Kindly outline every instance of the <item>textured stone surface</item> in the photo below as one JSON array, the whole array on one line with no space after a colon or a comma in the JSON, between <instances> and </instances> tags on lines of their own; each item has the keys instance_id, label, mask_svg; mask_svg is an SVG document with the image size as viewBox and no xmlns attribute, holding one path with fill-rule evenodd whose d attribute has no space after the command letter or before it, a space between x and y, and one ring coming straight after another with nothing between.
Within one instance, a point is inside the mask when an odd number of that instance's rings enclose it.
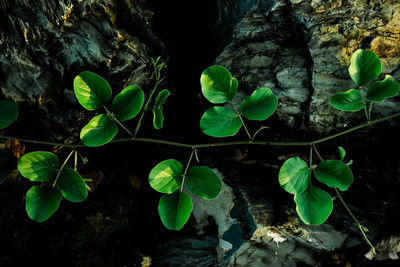
<instances>
[{"instance_id":1,"label":"textured stone surface","mask_svg":"<svg viewBox=\"0 0 400 267\"><path fill-rule=\"evenodd\" d=\"M277 1L259 1L258 6L250 6L244 18L234 26L232 40L215 62L225 66L239 79L239 88L249 93L261 87L270 87L279 98L279 104L277 112L279 120L292 127L301 127L307 130L314 130L320 133L326 133L345 126L349 123L364 116L363 112L347 113L335 110L328 104L332 94L356 87L348 75L347 67L352 53L359 48L370 49L377 53L382 60L383 68L382 76L389 73L398 81L400 77L400 48L397 41L400 37L400 3L396 1L361 1L357 0L347 1ZM391 99L375 105L373 118L399 111L398 99ZM267 8L262 9L261 5Z\"/></svg>"},{"instance_id":2,"label":"textured stone surface","mask_svg":"<svg viewBox=\"0 0 400 267\"><path fill-rule=\"evenodd\" d=\"M36 112L38 123L43 124L46 130L59 129L60 133L53 133L54 138L63 138L74 132L78 123L84 119L82 115L82 108L74 105L76 101L72 88L72 79L83 70L90 70L100 74L109 81L115 92L119 92L128 83L139 82L144 86L143 81L151 82L151 69L150 56L163 54L163 44L151 33L150 22L152 13L145 9L145 1L140 0L132 1L116 1L112 0L94 1L77 1L73 0L55 1L36 1L34 5L29 1L15 0L11 1L0 1L0 14L1 18L0 31L0 87L3 94L6 98L11 98L19 102L29 103L29 109L33 111L38 108L47 114ZM22 116L30 117L23 113Z\"/></svg>"}]
</instances>

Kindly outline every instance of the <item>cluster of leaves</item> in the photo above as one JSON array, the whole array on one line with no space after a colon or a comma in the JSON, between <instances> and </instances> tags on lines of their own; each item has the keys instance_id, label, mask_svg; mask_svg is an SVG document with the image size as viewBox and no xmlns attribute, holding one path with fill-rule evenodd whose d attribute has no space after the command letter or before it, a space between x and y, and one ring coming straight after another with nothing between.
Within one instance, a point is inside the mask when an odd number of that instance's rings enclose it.
<instances>
[{"instance_id":1,"label":"cluster of leaves","mask_svg":"<svg viewBox=\"0 0 400 267\"><path fill-rule=\"evenodd\" d=\"M279 172L279 183L286 191L294 195L294 200L296 204L296 210L300 218L307 224L316 225L322 224L329 216L333 209L333 204L332 197L325 191L312 184L312 173L319 182L323 183L332 188L336 188L342 191L347 190L353 181L353 175L349 167L351 161L346 164L343 161L346 153L342 147L339 147L340 156L340 160L327 160L320 163L314 168L311 163L313 159L310 159L310 166L303 160L298 157L293 157L285 161Z\"/></svg>"},{"instance_id":2,"label":"cluster of leaves","mask_svg":"<svg viewBox=\"0 0 400 267\"><path fill-rule=\"evenodd\" d=\"M174 159L168 159L157 164L151 171L149 175L149 183L152 188L159 192L164 193L159 202L158 211L163 224L167 228L171 230L180 230L188 220L193 209L192 199L190 195L182 191L184 186L194 195L207 199L212 199L218 196L222 185L220 180L211 168L204 166L193 166L187 172L191 160L183 173L183 167L181 163Z\"/></svg>"},{"instance_id":3,"label":"cluster of leaves","mask_svg":"<svg viewBox=\"0 0 400 267\"><path fill-rule=\"evenodd\" d=\"M225 137L235 135L244 124L242 119L242 115L249 120L263 121L270 117L276 110L278 102L277 98L269 88L261 88L256 90L248 97L241 102L239 110L232 101L237 92L238 86L238 82L225 67L214 65L203 71L200 79L202 92L205 98L214 104L222 104L229 103L231 107L225 106L214 106L205 111L200 121L200 127L205 134L215 137Z\"/></svg>"},{"instance_id":4,"label":"cluster of leaves","mask_svg":"<svg viewBox=\"0 0 400 267\"><path fill-rule=\"evenodd\" d=\"M381 81L376 81L372 83L379 75L382 69L381 62L378 56L372 51L359 49L352 54L351 63L348 69L350 76L355 83L361 90L351 89L345 92L340 92L335 94L331 97L330 104L337 109L344 111L357 111L364 109L367 115L367 119L369 120L372 107L372 103L383 101L384 99L396 96L399 92L400 84L394 80L392 76L388 75ZM367 109L368 100L370 104L368 110ZM362 90L368 85L366 91Z\"/></svg>"},{"instance_id":5,"label":"cluster of leaves","mask_svg":"<svg viewBox=\"0 0 400 267\"><path fill-rule=\"evenodd\" d=\"M26 195L26 210L29 217L33 220L40 222L47 220L58 208L63 197L72 202L83 202L87 197L88 193L85 182L78 172L72 168L65 166L65 162L59 168L59 159L55 154L43 151L36 151L23 155L18 163L18 169L21 175L34 182L41 182L41 184L32 186L28 191Z\"/></svg>"}]
</instances>

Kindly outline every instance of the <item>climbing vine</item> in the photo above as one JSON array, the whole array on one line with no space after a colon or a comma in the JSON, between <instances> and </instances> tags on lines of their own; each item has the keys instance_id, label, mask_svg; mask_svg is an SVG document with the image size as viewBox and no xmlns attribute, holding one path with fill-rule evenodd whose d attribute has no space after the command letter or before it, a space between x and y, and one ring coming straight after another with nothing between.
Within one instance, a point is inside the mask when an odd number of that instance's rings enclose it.
<instances>
[{"instance_id":1,"label":"climbing vine","mask_svg":"<svg viewBox=\"0 0 400 267\"><path fill-rule=\"evenodd\" d=\"M155 190L163 194L159 200L158 212L165 227L172 230L180 230L187 222L193 209L192 197L182 190L186 187L192 194L207 199L213 199L219 195L222 185L220 180L213 170L206 166L198 166L191 163L200 149L213 147L247 145L293 146L309 146L310 150L308 163L298 156L290 158L284 162L279 171L278 181L282 188L293 195L298 215L306 224L319 225L326 221L333 209L333 197L327 192L312 183L313 177L323 184L335 190L336 194L359 228L367 243L373 248L365 233L366 229L355 217L339 192L348 190L354 179L350 167L352 160L345 162L346 152L343 147L338 147L339 155L338 160L324 160L318 151L316 145L360 129L391 119L399 117L400 113L373 120L371 116L374 103L395 96L399 93L400 85L389 74L381 81L375 81L381 72L381 63L377 55L372 51L359 49L352 55L348 73L358 88L334 94L329 102L334 108L344 111L354 112L364 110L367 122L317 140L302 142L272 142L255 140L256 135L267 127L262 126L253 133L245 124L245 120L265 121L277 110L278 100L270 88L257 89L240 103L234 101L240 84L226 68L217 65L211 66L204 70L200 78L202 95L214 105L206 110L200 120L200 128L204 134L218 138L235 136L242 127L249 140L203 144L188 144L165 140L137 137L145 114L151 110L153 117L153 127L158 130L164 125L163 106L171 93L168 89L158 90L163 80L160 71L163 65L158 58L152 62L154 70L155 84L147 97L141 88L136 85L128 86L115 96L108 107L113 92L107 81L95 73L84 71L75 77L73 85L78 102L87 110L101 112L95 116L81 129L80 136L83 144L67 144L19 138L2 135L2 139L17 139L22 142L28 142L46 145L56 145L72 149L61 165L56 154L44 151L36 151L23 155L18 162L18 170L22 176L34 182L38 182L29 189L26 195L26 212L32 220L43 222L56 212L62 199L74 202L84 201L88 194L87 179L83 179L77 170L78 149L84 147L96 147L111 143L132 142L157 143L190 149L190 154L185 166L176 159L167 159L158 163L149 173L149 184ZM17 119L18 113L18 105L12 101L4 100L0 102L0 129L4 129ZM135 129L131 132L123 123L139 116ZM121 127L131 137L114 139ZM67 166L72 155L76 155L73 168ZM315 154L320 162L316 166L313 161Z\"/></svg>"}]
</instances>

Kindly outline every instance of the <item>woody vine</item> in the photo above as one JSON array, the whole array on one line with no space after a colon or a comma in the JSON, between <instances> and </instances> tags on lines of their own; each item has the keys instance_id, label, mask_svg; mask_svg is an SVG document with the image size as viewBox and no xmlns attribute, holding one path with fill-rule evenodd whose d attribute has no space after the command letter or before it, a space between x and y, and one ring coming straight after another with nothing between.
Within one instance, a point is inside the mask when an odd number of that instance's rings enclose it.
<instances>
[{"instance_id":1,"label":"woody vine","mask_svg":"<svg viewBox=\"0 0 400 267\"><path fill-rule=\"evenodd\" d=\"M350 112L365 111L366 122L343 131L317 140L298 142L273 142L256 140L256 135L267 127L262 126L256 131L252 132L245 124L246 120L265 121L277 110L278 100L270 88L261 88L256 90L238 105L232 101L238 89L238 82L225 67L214 65L204 70L200 79L202 95L214 105L206 110L200 120L200 126L203 133L218 138L235 136L242 127L249 140L203 144L188 144L165 140L137 137L145 114L151 111L153 115L153 127L158 130L164 127L163 106L170 94L169 89L158 90L163 80L160 71L163 65L158 58L152 62L154 70L155 84L147 98L141 88L136 85L126 87L112 99L111 105L107 106L112 96L111 88L105 79L92 72L84 71L74 78L74 91L79 103L86 109L98 113L82 129L80 135L83 144L67 144L19 138L1 135L0 138L47 145L56 145L72 149L66 159L60 164L59 158L51 152L37 151L23 155L18 162L18 169L21 175L35 183L26 194L26 210L30 219L40 222L45 221L56 212L63 198L69 201L78 202L84 201L88 194L87 179L83 179L77 170L78 149L84 147L96 147L111 143L134 142L156 143L191 149L186 165L174 159L167 159L157 164L149 173L149 183L152 188L163 194L159 200L158 212L165 227L172 230L180 230L187 222L193 209L191 196L183 191L185 187L194 195L211 200L218 196L221 189L221 182L213 170L206 166L198 166L192 163L201 149L214 147L246 145L293 146L310 146L309 163L296 156L286 160L280 168L278 180L282 188L294 196L297 212L301 220L307 224L319 225L326 221L333 209L333 199L330 194L312 183L313 177L325 185L334 189L336 194L359 228L367 243L375 250L365 234L366 227L360 224L341 196L340 191L348 190L353 181L353 175L350 166L352 161L345 162L346 151L339 146L339 160L324 160L317 150L318 144L366 127L388 120L400 117L400 113L373 120L371 114L374 103L395 96L399 93L400 85L388 74L383 81L375 81L381 72L381 63L377 55L372 51L359 49L352 55L348 73L358 88L337 93L331 97L330 104L337 109ZM17 103L4 99L0 104L0 129L4 129L17 119L19 111ZM136 128L131 131L123 123L138 116ZM114 139L120 129L124 131L131 137ZM67 166L73 154L75 159L72 167ZM314 162L315 155L320 162L315 166Z\"/></svg>"}]
</instances>

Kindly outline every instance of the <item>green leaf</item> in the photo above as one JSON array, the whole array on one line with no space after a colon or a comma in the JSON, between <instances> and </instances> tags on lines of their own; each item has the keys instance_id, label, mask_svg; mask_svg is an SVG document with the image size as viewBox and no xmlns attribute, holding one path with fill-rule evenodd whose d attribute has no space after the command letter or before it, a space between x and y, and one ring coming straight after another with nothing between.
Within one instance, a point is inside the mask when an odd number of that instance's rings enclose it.
<instances>
[{"instance_id":1,"label":"green leaf","mask_svg":"<svg viewBox=\"0 0 400 267\"><path fill-rule=\"evenodd\" d=\"M105 114L100 114L90 120L88 124L83 127L80 134L81 139L84 144L90 147L94 147L103 145L109 142L114 138L118 131L118 127L116 123Z\"/></svg>"},{"instance_id":2,"label":"green leaf","mask_svg":"<svg viewBox=\"0 0 400 267\"><path fill-rule=\"evenodd\" d=\"M186 177L186 185L191 192L195 195L208 199L212 199L218 196L218 195L221 190L222 184L220 180L217 176L209 167L205 166L193 166L189 171Z\"/></svg>"},{"instance_id":3,"label":"green leaf","mask_svg":"<svg viewBox=\"0 0 400 267\"><path fill-rule=\"evenodd\" d=\"M18 118L19 110L18 104L13 101L9 100L4 100L0 101L0 129L3 129L7 127Z\"/></svg>"},{"instance_id":4,"label":"green leaf","mask_svg":"<svg viewBox=\"0 0 400 267\"><path fill-rule=\"evenodd\" d=\"M96 74L89 71L84 71L74 78L74 91L77 98L79 102L82 106L88 110L95 110L106 104L110 100L112 93L111 88L107 81L100 76Z\"/></svg>"},{"instance_id":5,"label":"green leaf","mask_svg":"<svg viewBox=\"0 0 400 267\"><path fill-rule=\"evenodd\" d=\"M351 64L348 69L351 77L355 83L359 86L361 86L373 80L378 77L381 72L381 62L378 56L374 52L370 50L365 50L359 49L354 52L351 58Z\"/></svg>"},{"instance_id":6,"label":"green leaf","mask_svg":"<svg viewBox=\"0 0 400 267\"><path fill-rule=\"evenodd\" d=\"M324 183L330 187L339 189L343 191L347 190L353 181L353 175L350 169L346 164L341 161L335 160L328 160L320 163L314 170L314 175L320 182Z\"/></svg>"},{"instance_id":7,"label":"green leaf","mask_svg":"<svg viewBox=\"0 0 400 267\"><path fill-rule=\"evenodd\" d=\"M179 191L171 194L163 195L160 200L158 210L161 220L165 227L171 230L180 230L185 224L189 218L191 213L193 209L192 198L187 194Z\"/></svg>"},{"instance_id":8,"label":"green leaf","mask_svg":"<svg viewBox=\"0 0 400 267\"><path fill-rule=\"evenodd\" d=\"M170 160L165 160L157 164L151 171L149 175L149 180L150 186L158 192L165 193L169 194L173 192L177 189L181 187L182 183L182 172L183 168L181 163L173 159L168 159Z\"/></svg>"},{"instance_id":9,"label":"green leaf","mask_svg":"<svg viewBox=\"0 0 400 267\"><path fill-rule=\"evenodd\" d=\"M230 101L236 93L238 87L238 83L236 79L232 77L231 73L225 68L217 65L213 65L203 71L200 81L201 85L202 92L205 98L214 104L224 103Z\"/></svg>"},{"instance_id":10,"label":"green leaf","mask_svg":"<svg viewBox=\"0 0 400 267\"><path fill-rule=\"evenodd\" d=\"M278 101L277 97L273 93L271 89L267 88L261 88L254 91L252 95L243 100L241 104L241 112L247 119L252 120L257 120L259 121L264 120L271 116L275 111L277 107Z\"/></svg>"},{"instance_id":11,"label":"green leaf","mask_svg":"<svg viewBox=\"0 0 400 267\"><path fill-rule=\"evenodd\" d=\"M310 185L311 173L307 164L307 163L298 157L294 157L285 161L281 168L279 172L279 182L282 187L289 193L294 194L300 193L307 189Z\"/></svg>"},{"instance_id":12,"label":"green leaf","mask_svg":"<svg viewBox=\"0 0 400 267\"><path fill-rule=\"evenodd\" d=\"M354 89L352 89L345 92L342 92L334 94L331 98L330 103L334 108L344 111L358 111L366 106L359 91Z\"/></svg>"},{"instance_id":13,"label":"green leaf","mask_svg":"<svg viewBox=\"0 0 400 267\"><path fill-rule=\"evenodd\" d=\"M43 151L37 151L31 152L26 154L22 156L18 162L18 169L22 176L27 178L32 181L49 181L54 178L58 171L59 160L57 156L52 153Z\"/></svg>"},{"instance_id":14,"label":"green leaf","mask_svg":"<svg viewBox=\"0 0 400 267\"><path fill-rule=\"evenodd\" d=\"M296 210L301 220L307 224L315 225L319 225L326 221L333 209L333 204L332 197L325 191L321 189L311 185L309 188L301 193L295 195L294 200L296 204Z\"/></svg>"},{"instance_id":15,"label":"green leaf","mask_svg":"<svg viewBox=\"0 0 400 267\"><path fill-rule=\"evenodd\" d=\"M338 148L339 152L340 159L342 162L344 158L346 154L346 153L345 149L343 147L339 146Z\"/></svg>"},{"instance_id":16,"label":"green leaf","mask_svg":"<svg viewBox=\"0 0 400 267\"><path fill-rule=\"evenodd\" d=\"M157 106L159 107L153 108L152 113L153 111L153 124L154 128L158 130L162 128L163 126L164 117L162 111L162 106Z\"/></svg>"},{"instance_id":17,"label":"green leaf","mask_svg":"<svg viewBox=\"0 0 400 267\"><path fill-rule=\"evenodd\" d=\"M155 103L156 106L160 106L164 104L168 96L171 94L169 90L167 89L165 89L161 91L156 98Z\"/></svg>"},{"instance_id":18,"label":"green leaf","mask_svg":"<svg viewBox=\"0 0 400 267\"><path fill-rule=\"evenodd\" d=\"M47 220L57 210L62 199L62 194L58 190L54 188L37 185L34 185L26 194L26 210L29 217L33 220L40 222Z\"/></svg>"},{"instance_id":19,"label":"green leaf","mask_svg":"<svg viewBox=\"0 0 400 267\"><path fill-rule=\"evenodd\" d=\"M395 96L399 93L400 85L398 82L393 79L391 75L386 75L384 80L375 82L370 85L367 90L366 97L369 100L378 102L384 100L385 98L389 98Z\"/></svg>"},{"instance_id":20,"label":"green leaf","mask_svg":"<svg viewBox=\"0 0 400 267\"><path fill-rule=\"evenodd\" d=\"M81 202L87 198L88 192L84 181L77 171L73 169L68 167L64 167L61 172L59 177L57 181L56 187L60 190L63 196L68 200L72 202Z\"/></svg>"},{"instance_id":21,"label":"green leaf","mask_svg":"<svg viewBox=\"0 0 400 267\"><path fill-rule=\"evenodd\" d=\"M242 124L236 113L230 109L226 107L215 106L215 107L210 108L205 112L201 118L200 122L200 126L203 132L208 135L215 137L223 137L232 136L236 134L242 125Z\"/></svg>"},{"instance_id":22,"label":"green leaf","mask_svg":"<svg viewBox=\"0 0 400 267\"><path fill-rule=\"evenodd\" d=\"M132 85L122 90L122 91L114 97L112 104L111 109L117 119L121 121L125 121L134 118L140 111L143 105L144 101L144 94L141 88L135 85Z\"/></svg>"}]
</instances>

